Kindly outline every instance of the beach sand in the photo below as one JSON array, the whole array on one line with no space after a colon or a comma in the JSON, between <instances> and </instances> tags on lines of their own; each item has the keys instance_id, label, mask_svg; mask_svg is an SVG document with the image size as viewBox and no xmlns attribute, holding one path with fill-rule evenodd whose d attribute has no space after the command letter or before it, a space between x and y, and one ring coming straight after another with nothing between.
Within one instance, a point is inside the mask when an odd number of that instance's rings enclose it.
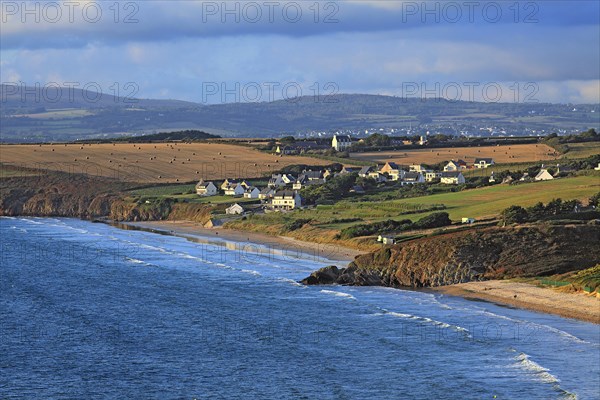
<instances>
[{"instance_id":1,"label":"beach sand","mask_svg":"<svg viewBox=\"0 0 600 400\"><path fill-rule=\"evenodd\" d=\"M600 299L593 296L581 293L563 293L551 288L543 288L530 284L499 280L472 282L433 288L435 292L458 296L470 299L482 300L545 313L555 314L563 317L576 319L600 324Z\"/></svg>"},{"instance_id":2,"label":"beach sand","mask_svg":"<svg viewBox=\"0 0 600 400\"><path fill-rule=\"evenodd\" d=\"M264 245L273 252L282 253L291 257L300 257L317 260L326 259L339 262L339 267L344 267L358 255L364 253L358 250L335 245L306 242L283 236L274 236L252 232L241 231L219 228L205 228L199 223L184 221L154 221L150 222L130 222L122 224L144 229L161 231L179 236L188 236L208 238L234 242L243 245L247 242L251 245Z\"/></svg>"}]
</instances>

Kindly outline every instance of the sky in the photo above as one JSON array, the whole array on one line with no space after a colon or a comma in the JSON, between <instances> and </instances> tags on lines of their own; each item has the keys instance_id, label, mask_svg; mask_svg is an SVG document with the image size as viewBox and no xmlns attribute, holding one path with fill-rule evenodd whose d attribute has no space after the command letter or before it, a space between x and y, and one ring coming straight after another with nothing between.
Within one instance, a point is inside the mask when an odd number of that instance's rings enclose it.
<instances>
[{"instance_id":1,"label":"sky","mask_svg":"<svg viewBox=\"0 0 600 400\"><path fill-rule=\"evenodd\" d=\"M177 99L209 104L228 102L253 102L292 98L298 95L320 96L339 93L360 93L422 98L445 97L453 100L506 102L600 103L600 1L533 1L379 1L375 0L317 1L67 1L10 1L0 0L0 79L3 83L45 87L61 85L141 98Z\"/></svg>"}]
</instances>

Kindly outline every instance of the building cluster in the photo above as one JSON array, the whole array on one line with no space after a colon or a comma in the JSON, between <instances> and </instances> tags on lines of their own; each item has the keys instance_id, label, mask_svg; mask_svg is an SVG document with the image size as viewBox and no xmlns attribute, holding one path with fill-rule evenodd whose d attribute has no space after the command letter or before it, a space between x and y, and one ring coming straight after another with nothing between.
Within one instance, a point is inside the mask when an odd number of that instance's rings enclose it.
<instances>
[{"instance_id":1,"label":"building cluster","mask_svg":"<svg viewBox=\"0 0 600 400\"><path fill-rule=\"evenodd\" d=\"M276 148L275 153L279 155L296 155L305 153L309 151L321 151L333 149L339 152L348 151L354 142L350 136L342 135L334 135L330 144L322 143L315 141L302 141L286 144L279 144Z\"/></svg>"},{"instance_id":2,"label":"building cluster","mask_svg":"<svg viewBox=\"0 0 600 400\"><path fill-rule=\"evenodd\" d=\"M313 171L307 171L306 176L301 175L300 180L289 174L277 174L272 176L267 186L261 189L251 185L245 180L226 179L218 186L213 182L201 180L196 186L196 193L200 196L207 197L222 194L229 196L250 199L259 199L263 201L266 208L272 210L292 210L302 206L302 201L301 196L297 192L303 185L312 184L312 182L324 182L323 178L318 179L313 179L313 174L307 173ZM237 207L230 207L227 211L228 214L238 214L242 213L241 206Z\"/></svg>"},{"instance_id":3,"label":"building cluster","mask_svg":"<svg viewBox=\"0 0 600 400\"><path fill-rule=\"evenodd\" d=\"M410 165L407 170L392 162L388 162L383 165L364 167L358 171L359 177L372 178L378 182L395 181L399 181L401 186L423 183L464 184L466 180L462 173L462 171L467 169L467 165L461 159L457 162L451 161L445 166L443 171L437 171L423 167L422 165Z\"/></svg>"},{"instance_id":4,"label":"building cluster","mask_svg":"<svg viewBox=\"0 0 600 400\"><path fill-rule=\"evenodd\" d=\"M531 176L526 172L519 178L519 182L544 181L551 180L562 177L566 175L576 171L576 169L558 164L557 163L554 173L551 173L543 164L540 170L535 176Z\"/></svg>"},{"instance_id":5,"label":"building cluster","mask_svg":"<svg viewBox=\"0 0 600 400\"><path fill-rule=\"evenodd\" d=\"M219 185L209 181L201 180L196 186L196 193L200 196L215 196L220 194L249 199L258 199L263 201L265 208L273 210L292 210L302 206L302 198L297 192L308 186L323 185L331 177L344 174L355 173L360 177L373 179L377 182L399 181L402 186L420 183L464 184L465 180L462 172L468 165L461 160L448 162L443 171L436 171L427 169L420 165L411 165L407 171L392 161L379 166L351 167L345 167L339 172L333 172L329 170L305 170L297 177L288 173L275 174L271 176L266 187L260 188L253 186L244 180L226 179ZM474 168L486 168L494 162L490 159L477 159ZM354 193L364 193L364 189L358 185L350 190ZM335 139L342 143L347 143L345 139Z\"/></svg>"}]
</instances>

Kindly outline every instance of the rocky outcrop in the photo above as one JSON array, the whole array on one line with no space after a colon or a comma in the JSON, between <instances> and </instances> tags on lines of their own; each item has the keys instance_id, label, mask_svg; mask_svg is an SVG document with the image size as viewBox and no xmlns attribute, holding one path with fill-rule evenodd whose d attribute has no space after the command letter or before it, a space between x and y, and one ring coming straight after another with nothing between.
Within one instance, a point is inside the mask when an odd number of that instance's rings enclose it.
<instances>
[{"instance_id":1,"label":"rocky outcrop","mask_svg":"<svg viewBox=\"0 0 600 400\"><path fill-rule=\"evenodd\" d=\"M72 217L86 219L108 218L117 221L150 221L170 219L175 220L186 220L205 223L209 220L214 209L212 205L175 203L170 200L153 201L149 203L132 201L123 193L141 185L133 183L122 182L101 177L91 177L86 175L44 171L38 175L4 178L0 182L0 215L13 216L23 215L32 216Z\"/></svg>"},{"instance_id":2,"label":"rocky outcrop","mask_svg":"<svg viewBox=\"0 0 600 400\"><path fill-rule=\"evenodd\" d=\"M479 280L551 275L588 268L600 262L600 226L594 224L565 226L535 225L502 228L498 227L470 230L420 239L384 248L375 252L358 256L347 268L328 267L314 273L301 282L307 284L334 284L365 286L376 285L396 287L433 287Z\"/></svg>"},{"instance_id":3,"label":"rocky outcrop","mask_svg":"<svg viewBox=\"0 0 600 400\"><path fill-rule=\"evenodd\" d=\"M119 197L118 193L129 188L132 185L103 178L93 178L82 175L56 172L29 176L2 179L0 194L0 215L58 216L84 218L89 219L110 215L111 204Z\"/></svg>"}]
</instances>

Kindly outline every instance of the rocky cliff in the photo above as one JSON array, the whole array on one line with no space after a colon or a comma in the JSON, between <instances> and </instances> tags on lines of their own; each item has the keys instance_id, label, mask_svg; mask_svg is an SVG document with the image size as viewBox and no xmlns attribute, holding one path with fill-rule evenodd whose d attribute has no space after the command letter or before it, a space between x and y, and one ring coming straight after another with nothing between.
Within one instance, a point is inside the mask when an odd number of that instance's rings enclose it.
<instances>
[{"instance_id":1,"label":"rocky cliff","mask_svg":"<svg viewBox=\"0 0 600 400\"><path fill-rule=\"evenodd\" d=\"M197 204L173 203L169 201L160 201L149 204L136 202L126 197L123 192L138 186L140 184L122 182L100 177L91 177L86 175L49 172L37 175L3 178L0 182L0 215L9 216L25 215L30 216L47 216L70 217L86 219L107 218L119 221L143 221L173 219L188 220L204 223L210 219L213 206Z\"/></svg>"},{"instance_id":2,"label":"rocky cliff","mask_svg":"<svg viewBox=\"0 0 600 400\"><path fill-rule=\"evenodd\" d=\"M478 280L550 275L588 268L600 263L600 226L592 224L582 225L533 225L501 228L496 227L459 232L420 239L384 248L375 252L359 256L345 268L327 267L314 273L301 282L308 284L376 285L396 287L433 287Z\"/></svg>"}]
</instances>

